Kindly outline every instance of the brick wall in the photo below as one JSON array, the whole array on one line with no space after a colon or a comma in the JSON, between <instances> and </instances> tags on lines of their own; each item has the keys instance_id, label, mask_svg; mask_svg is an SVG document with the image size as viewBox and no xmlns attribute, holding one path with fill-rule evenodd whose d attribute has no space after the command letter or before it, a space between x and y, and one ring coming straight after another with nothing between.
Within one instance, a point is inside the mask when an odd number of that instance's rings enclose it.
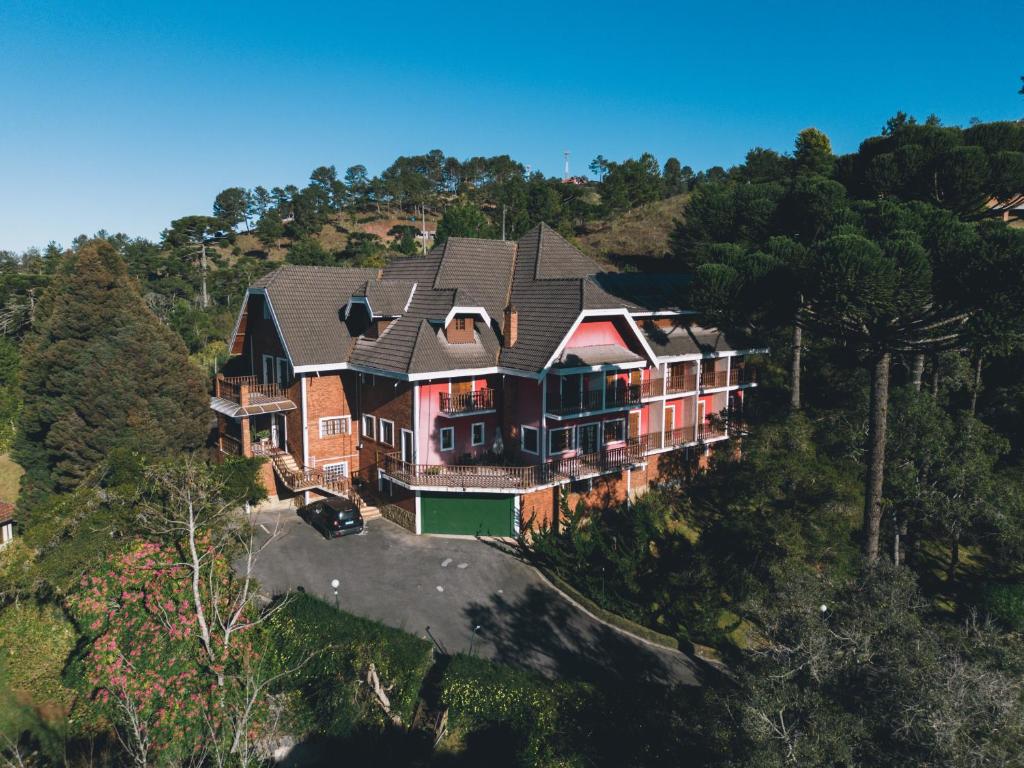
<instances>
[{"instance_id":1,"label":"brick wall","mask_svg":"<svg viewBox=\"0 0 1024 768\"><path fill-rule=\"evenodd\" d=\"M354 413L353 402L355 398L358 374L350 372L308 377L306 385L308 431L307 436L308 466L315 467L343 461L348 462L349 474L354 474L359 471L358 430L357 419ZM347 434L320 436L320 419L347 416L349 421Z\"/></svg>"},{"instance_id":2,"label":"brick wall","mask_svg":"<svg viewBox=\"0 0 1024 768\"><path fill-rule=\"evenodd\" d=\"M553 527L557 519L558 501L558 488L547 488L523 494L520 498L520 518L523 526L531 525L535 530L545 526Z\"/></svg>"},{"instance_id":3,"label":"brick wall","mask_svg":"<svg viewBox=\"0 0 1024 768\"><path fill-rule=\"evenodd\" d=\"M412 430L412 385L408 382L365 374L356 374L353 389L358 389L359 422L356 426L357 433L362 435L361 415L369 414L375 416L377 433L375 437L379 437L379 422L381 418L394 422L394 445L388 445L367 436L362 436L358 459L361 476L375 487L377 479L376 468L379 458L384 454L400 450L401 429Z\"/></svg>"}]
</instances>

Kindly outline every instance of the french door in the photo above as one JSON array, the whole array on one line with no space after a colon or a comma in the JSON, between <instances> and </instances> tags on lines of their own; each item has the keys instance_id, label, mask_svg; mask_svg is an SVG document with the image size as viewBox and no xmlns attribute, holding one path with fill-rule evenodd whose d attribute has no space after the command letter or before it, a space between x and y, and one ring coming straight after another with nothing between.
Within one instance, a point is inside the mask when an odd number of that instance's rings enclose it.
<instances>
[{"instance_id":1,"label":"french door","mask_svg":"<svg viewBox=\"0 0 1024 768\"><path fill-rule=\"evenodd\" d=\"M414 437L412 431L403 429L401 432L401 458L403 462L414 463Z\"/></svg>"},{"instance_id":2,"label":"french door","mask_svg":"<svg viewBox=\"0 0 1024 768\"><path fill-rule=\"evenodd\" d=\"M584 454L597 452L599 449L599 424L595 423L591 423L577 426L577 447L580 453Z\"/></svg>"}]
</instances>

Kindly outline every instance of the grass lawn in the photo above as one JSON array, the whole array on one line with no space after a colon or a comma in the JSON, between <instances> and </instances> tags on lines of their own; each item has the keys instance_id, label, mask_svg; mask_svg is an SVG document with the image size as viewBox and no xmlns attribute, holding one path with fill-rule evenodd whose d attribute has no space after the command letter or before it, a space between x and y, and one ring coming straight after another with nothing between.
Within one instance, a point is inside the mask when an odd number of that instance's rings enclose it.
<instances>
[{"instance_id":1,"label":"grass lawn","mask_svg":"<svg viewBox=\"0 0 1024 768\"><path fill-rule=\"evenodd\" d=\"M18 496L20 479L24 472L22 468L12 460L8 454L4 453L0 455L0 501L4 501L15 502Z\"/></svg>"}]
</instances>

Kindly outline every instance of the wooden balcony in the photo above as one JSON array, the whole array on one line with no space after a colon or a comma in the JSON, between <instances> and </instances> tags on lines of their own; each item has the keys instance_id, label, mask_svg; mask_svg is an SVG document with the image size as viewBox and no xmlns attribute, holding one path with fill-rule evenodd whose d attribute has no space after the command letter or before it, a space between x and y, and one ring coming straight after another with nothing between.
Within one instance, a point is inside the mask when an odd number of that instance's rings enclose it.
<instances>
[{"instance_id":1,"label":"wooden balcony","mask_svg":"<svg viewBox=\"0 0 1024 768\"><path fill-rule=\"evenodd\" d=\"M409 486L425 487L506 490L526 490L538 486L617 471L641 462L646 452L647 442L640 437L616 446L608 446L597 452L557 458L544 463L523 466L418 464L403 461L397 452L383 456L382 469L384 473Z\"/></svg>"},{"instance_id":2,"label":"wooden balcony","mask_svg":"<svg viewBox=\"0 0 1024 768\"><path fill-rule=\"evenodd\" d=\"M708 370L701 370L700 387L703 390L715 388L719 388L728 386L728 372L723 370L718 371Z\"/></svg>"},{"instance_id":3,"label":"wooden balcony","mask_svg":"<svg viewBox=\"0 0 1024 768\"><path fill-rule=\"evenodd\" d=\"M577 397L570 397L563 400L556 398L548 401L547 412L553 415L566 416L589 412L630 407L641 402L643 385L627 385L608 387L603 390L599 389L583 393Z\"/></svg>"},{"instance_id":4,"label":"wooden balcony","mask_svg":"<svg viewBox=\"0 0 1024 768\"><path fill-rule=\"evenodd\" d=\"M442 414L449 416L458 416L494 410L495 406L495 392L490 387L469 392L457 393L439 393L439 407Z\"/></svg>"},{"instance_id":5,"label":"wooden balcony","mask_svg":"<svg viewBox=\"0 0 1024 768\"><path fill-rule=\"evenodd\" d=\"M275 383L260 383L255 376L226 377L221 374L216 377L214 384L214 393L211 405L214 410L234 418L291 410L296 408L295 403L290 400L286 389Z\"/></svg>"},{"instance_id":6,"label":"wooden balcony","mask_svg":"<svg viewBox=\"0 0 1024 768\"><path fill-rule=\"evenodd\" d=\"M642 383L642 395L644 399L657 397L663 394L676 394L684 392L693 392L697 390L696 373L686 373L660 377L653 378Z\"/></svg>"}]
</instances>

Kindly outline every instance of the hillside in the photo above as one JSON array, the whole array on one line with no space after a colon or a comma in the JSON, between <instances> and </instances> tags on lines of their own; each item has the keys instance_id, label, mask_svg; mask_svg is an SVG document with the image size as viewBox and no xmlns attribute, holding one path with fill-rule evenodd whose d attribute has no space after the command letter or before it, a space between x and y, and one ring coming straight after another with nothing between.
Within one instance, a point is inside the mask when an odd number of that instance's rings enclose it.
<instances>
[{"instance_id":1,"label":"hillside","mask_svg":"<svg viewBox=\"0 0 1024 768\"><path fill-rule=\"evenodd\" d=\"M615 216L605 221L592 223L585 234L577 236L576 243L585 254L612 264L621 269L633 266L657 271L666 267L662 262L667 254L670 234L681 215L688 194L682 194L644 205Z\"/></svg>"},{"instance_id":2,"label":"hillside","mask_svg":"<svg viewBox=\"0 0 1024 768\"><path fill-rule=\"evenodd\" d=\"M419 228L422 224L421 219L397 212L391 214L361 213L354 217L346 211L331 214L330 220L314 238L327 250L332 253L343 250L347 246L350 233L359 232L377 235L385 244L389 244L394 238L387 234L394 226L409 225ZM270 261L284 261L288 249L295 241L288 237L282 237L268 249L257 238L254 234L242 231L236 235L234 245L226 245L219 249L224 257L247 254L264 258ZM428 212L426 219L426 227L428 231L435 231L439 217Z\"/></svg>"}]
</instances>

